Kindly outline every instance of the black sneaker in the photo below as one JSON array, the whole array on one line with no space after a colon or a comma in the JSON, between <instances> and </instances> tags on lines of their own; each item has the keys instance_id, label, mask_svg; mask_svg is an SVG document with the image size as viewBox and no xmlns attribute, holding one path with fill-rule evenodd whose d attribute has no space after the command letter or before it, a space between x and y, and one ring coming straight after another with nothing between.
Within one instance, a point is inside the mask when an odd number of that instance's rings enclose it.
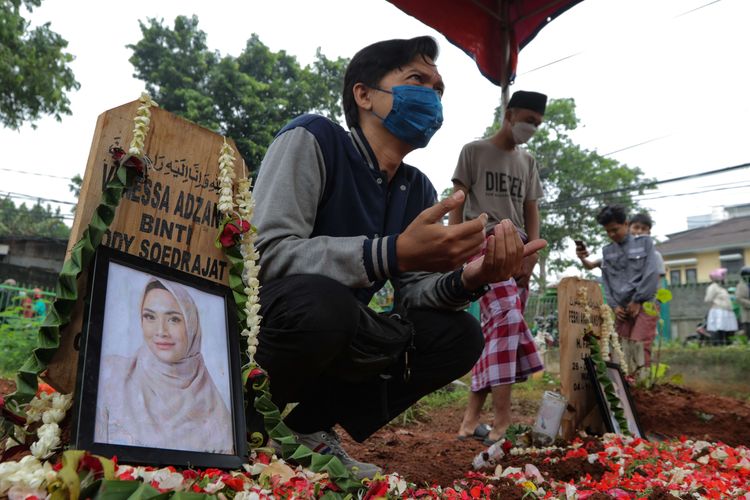
<instances>
[{"instance_id":1,"label":"black sneaker","mask_svg":"<svg viewBox=\"0 0 750 500\"><path fill-rule=\"evenodd\" d=\"M348 469L360 480L367 478L372 478L377 474L382 473L382 469L375 465L355 460L342 448L340 436L333 430L327 431L320 431L309 434L303 434L295 433L299 444L306 446L316 453L336 456L343 464Z\"/></svg>"}]
</instances>

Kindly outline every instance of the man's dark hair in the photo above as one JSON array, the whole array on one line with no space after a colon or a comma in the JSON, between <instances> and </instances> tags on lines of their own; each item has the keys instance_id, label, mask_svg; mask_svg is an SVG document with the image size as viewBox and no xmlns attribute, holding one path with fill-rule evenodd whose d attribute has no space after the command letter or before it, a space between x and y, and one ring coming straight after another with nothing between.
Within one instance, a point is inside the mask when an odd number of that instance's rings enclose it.
<instances>
[{"instance_id":1,"label":"man's dark hair","mask_svg":"<svg viewBox=\"0 0 750 500\"><path fill-rule=\"evenodd\" d=\"M601 225L605 226L610 223L615 222L619 224L624 224L627 220L627 211L622 205L607 205L600 210L596 217L597 222Z\"/></svg>"},{"instance_id":2,"label":"man's dark hair","mask_svg":"<svg viewBox=\"0 0 750 500\"><path fill-rule=\"evenodd\" d=\"M653 225L653 221L651 217L648 213L642 212L636 214L630 218L629 222L630 224L637 223L647 226L650 229Z\"/></svg>"},{"instance_id":3,"label":"man's dark hair","mask_svg":"<svg viewBox=\"0 0 750 500\"><path fill-rule=\"evenodd\" d=\"M438 55L438 45L434 38L427 35L410 39L396 39L383 41L372 44L362 49L354 55L347 68L344 79L343 98L343 107L347 125L351 127L359 123L358 108L353 93L353 88L358 82L373 88L388 73L409 63L419 55L425 58L429 58L434 62Z\"/></svg>"}]
</instances>

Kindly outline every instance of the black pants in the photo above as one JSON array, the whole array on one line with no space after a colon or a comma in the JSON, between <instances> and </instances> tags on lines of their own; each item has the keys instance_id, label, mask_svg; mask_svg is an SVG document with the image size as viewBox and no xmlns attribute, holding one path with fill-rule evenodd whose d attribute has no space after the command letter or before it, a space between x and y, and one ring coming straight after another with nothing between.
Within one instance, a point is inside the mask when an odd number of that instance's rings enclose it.
<instances>
[{"instance_id":1,"label":"black pants","mask_svg":"<svg viewBox=\"0 0 750 500\"><path fill-rule=\"evenodd\" d=\"M424 396L466 374L478 359L484 346L484 340L478 322L469 313L426 309L409 309L406 315L415 327L415 350L410 359L411 377L404 381L403 365L394 366L386 380L379 376L358 384L348 383L329 373L336 358L347 346L358 325L361 304L348 288L329 278L316 275L295 275L263 284L260 296L262 321L256 358L260 366L268 372L273 399L281 410L286 403L299 402L284 421L290 428L303 434L329 429L338 423L360 443ZM259 430L257 418L251 421L252 430Z\"/></svg>"}]
</instances>

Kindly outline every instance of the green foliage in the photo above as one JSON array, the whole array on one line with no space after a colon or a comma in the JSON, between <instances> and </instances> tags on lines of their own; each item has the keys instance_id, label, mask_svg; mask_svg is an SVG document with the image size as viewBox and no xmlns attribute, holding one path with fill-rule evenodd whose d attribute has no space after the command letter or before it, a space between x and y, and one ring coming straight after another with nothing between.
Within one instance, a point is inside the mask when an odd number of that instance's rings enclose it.
<instances>
[{"instance_id":1,"label":"green foliage","mask_svg":"<svg viewBox=\"0 0 750 500\"><path fill-rule=\"evenodd\" d=\"M69 238L70 230L63 222L59 207L54 212L49 204L45 207L38 202L29 209L24 202L18 207L8 198L2 198L0 202L0 236L35 236L57 238Z\"/></svg>"},{"instance_id":2,"label":"green foliage","mask_svg":"<svg viewBox=\"0 0 750 500\"><path fill-rule=\"evenodd\" d=\"M390 423L401 426L411 425L421 422L428 422L430 417L431 410L449 406L462 406L467 404L468 398L468 391L459 389L455 390L449 390L444 388L436 391L425 396L415 404L408 408L397 417Z\"/></svg>"},{"instance_id":3,"label":"green foliage","mask_svg":"<svg viewBox=\"0 0 750 500\"><path fill-rule=\"evenodd\" d=\"M514 423L509 426L504 433L504 437L513 443L518 445L520 440L525 438L525 436L530 436L532 429L529 425Z\"/></svg>"},{"instance_id":4,"label":"green foliage","mask_svg":"<svg viewBox=\"0 0 750 500\"><path fill-rule=\"evenodd\" d=\"M313 65L301 67L295 57L283 51L273 52L253 33L240 56L222 55L208 48L205 33L198 28L198 17L177 16L173 29L152 18L140 23L143 38L134 45L127 46L134 51L130 61L136 70L134 76L146 82L146 88L158 104L167 110L234 139L251 172L255 172L259 166L267 147L284 124L295 116L308 112L317 112L337 121L342 115L340 98L343 76L348 60L343 58L327 59L318 48Z\"/></svg>"},{"instance_id":5,"label":"green foliage","mask_svg":"<svg viewBox=\"0 0 750 500\"><path fill-rule=\"evenodd\" d=\"M7 377L14 375L36 346L36 342L38 330L44 318L40 317L23 317L22 297L19 295L13 298L12 302L4 311L0 312L0 376Z\"/></svg>"},{"instance_id":6,"label":"green foliage","mask_svg":"<svg viewBox=\"0 0 750 500\"><path fill-rule=\"evenodd\" d=\"M643 192L643 188L628 190L631 186L639 186L646 182L640 169L625 165L575 144L569 135L579 126L574 98L550 99L547 106L544 122L528 144L528 150L538 159L545 196L540 206L541 234L548 242L548 246L540 255L539 274L534 277L541 289L546 289L548 271L562 271L574 262L563 257L563 252L571 247L571 238L584 240L591 251L605 243L605 234L594 219L602 205L618 203L631 208L637 207L633 194ZM494 122L486 131L485 136L491 135L500 128L501 107L497 107ZM623 188L627 190L606 195L597 195L599 193L619 190Z\"/></svg>"},{"instance_id":7,"label":"green foliage","mask_svg":"<svg viewBox=\"0 0 750 500\"><path fill-rule=\"evenodd\" d=\"M68 186L71 193L77 198L80 196L81 187L82 185L83 179L80 174L76 174L75 176L71 178Z\"/></svg>"},{"instance_id":8,"label":"green foliage","mask_svg":"<svg viewBox=\"0 0 750 500\"><path fill-rule=\"evenodd\" d=\"M52 114L59 122L62 114L71 114L66 92L80 88L69 65L74 57L63 51L69 43L50 29L50 23L31 29L21 10L22 4L29 13L32 9L41 5L41 0L0 0L0 89L0 124L17 130L24 122L31 122L32 126L43 115Z\"/></svg>"},{"instance_id":9,"label":"green foliage","mask_svg":"<svg viewBox=\"0 0 750 500\"><path fill-rule=\"evenodd\" d=\"M76 198L79 198L83 179L80 174L76 174L70 181L68 186L71 193L73 193ZM75 205L71 207L71 213L75 213L76 207Z\"/></svg>"}]
</instances>

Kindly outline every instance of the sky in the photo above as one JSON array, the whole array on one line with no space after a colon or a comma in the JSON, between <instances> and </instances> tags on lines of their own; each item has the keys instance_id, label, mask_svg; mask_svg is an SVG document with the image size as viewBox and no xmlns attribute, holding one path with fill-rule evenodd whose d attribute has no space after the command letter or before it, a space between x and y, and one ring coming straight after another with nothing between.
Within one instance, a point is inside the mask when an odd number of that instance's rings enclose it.
<instances>
[{"instance_id":1,"label":"sky","mask_svg":"<svg viewBox=\"0 0 750 500\"><path fill-rule=\"evenodd\" d=\"M750 16L750 2L743 0L585 0L550 23L519 55L517 77L511 90L537 90L553 98L574 98L581 126L571 135L581 146L643 170L646 176L661 180L750 162L747 144L750 119L750 67L747 63L750 32L745 26ZM138 98L145 85L134 77L127 46L141 39L138 21L154 16L171 26L176 15L197 15L211 49L237 57L253 32L273 51L286 50L304 65L313 62L318 46L328 58L349 57L366 45L383 39L433 35L442 49L437 63L447 87L443 100L445 123L426 149L413 152L405 160L425 171L439 192L451 185L451 177L462 145L482 136L500 99L500 89L481 76L473 60L438 33L384 0L310 0L241 1L132 0L128 2L47 0L28 17L36 25L47 22L69 42L68 51L76 57L71 66L82 88L70 94L72 114L58 122L48 117L38 121L36 130L26 124L18 131L0 128L0 141L5 159L0 171L0 197L8 192L74 203L67 179L84 171L98 114ZM656 221L652 233L662 240L669 234L687 229L687 216L711 213L722 206L750 202L750 167L725 174L706 176L696 180L665 184L641 199ZM62 211L68 213L71 205L62 205Z\"/></svg>"}]
</instances>

